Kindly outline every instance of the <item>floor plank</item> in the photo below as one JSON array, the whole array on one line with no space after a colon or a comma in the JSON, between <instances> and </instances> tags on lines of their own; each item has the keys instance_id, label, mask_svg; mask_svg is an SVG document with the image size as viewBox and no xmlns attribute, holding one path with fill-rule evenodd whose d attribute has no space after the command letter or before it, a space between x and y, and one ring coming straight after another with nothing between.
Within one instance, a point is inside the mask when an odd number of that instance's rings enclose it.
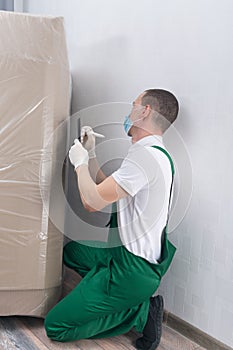
<instances>
[{"instance_id":1,"label":"floor plank","mask_svg":"<svg viewBox=\"0 0 233 350\"><path fill-rule=\"evenodd\" d=\"M13 343L9 336L9 332L5 327L4 322L1 317L0 322L0 349L4 349L13 350L17 349L16 345L14 344L14 340Z\"/></svg>"},{"instance_id":2,"label":"floor plank","mask_svg":"<svg viewBox=\"0 0 233 350\"><path fill-rule=\"evenodd\" d=\"M66 344L59 342L53 341L48 338L45 331L44 324L44 320L39 318L27 317L22 317L22 321L24 324L31 332L36 337L50 350L61 350L65 349L74 350L80 350L80 349L76 342L72 344L73 343Z\"/></svg>"},{"instance_id":3,"label":"floor plank","mask_svg":"<svg viewBox=\"0 0 233 350\"><path fill-rule=\"evenodd\" d=\"M113 341L117 344L118 348L118 349L124 346L128 349L131 350L135 350L135 347L133 346L133 342L135 342L138 337L138 336L135 332L131 331L127 333L122 335L117 336L110 339Z\"/></svg>"},{"instance_id":4,"label":"floor plank","mask_svg":"<svg viewBox=\"0 0 233 350\"><path fill-rule=\"evenodd\" d=\"M95 340L83 339L78 341L77 340L78 347L79 345L80 350L85 350L89 349L94 350L104 350L104 348L98 344L97 344ZM70 348L66 347L68 348L63 348L68 350Z\"/></svg>"},{"instance_id":5,"label":"floor plank","mask_svg":"<svg viewBox=\"0 0 233 350\"><path fill-rule=\"evenodd\" d=\"M38 342L34 342L35 339L33 339L25 333L22 327L21 328L16 317L2 317L0 321L1 323L2 328L7 336L9 340L9 342L13 344L12 348L14 349L13 345L17 349L22 348L20 349L29 350L40 350L40 348L38 345L37 346ZM5 348L8 350L11 346ZM45 347L44 349L48 350Z\"/></svg>"},{"instance_id":6,"label":"floor plank","mask_svg":"<svg viewBox=\"0 0 233 350\"><path fill-rule=\"evenodd\" d=\"M135 347L127 341L127 336L123 336L125 337L115 337L103 339L100 339L96 340L96 343L100 345L104 350L120 350L118 349L127 350L135 350Z\"/></svg>"},{"instance_id":7,"label":"floor plank","mask_svg":"<svg viewBox=\"0 0 233 350\"><path fill-rule=\"evenodd\" d=\"M33 343L34 344L41 350L47 350L49 349L31 330L23 321L24 320L19 317L17 319L15 316L14 320L15 322L15 326L23 332L24 332L25 336L27 336Z\"/></svg>"},{"instance_id":8,"label":"floor plank","mask_svg":"<svg viewBox=\"0 0 233 350\"><path fill-rule=\"evenodd\" d=\"M158 348L158 350L192 350L196 349L198 345L183 336L172 329L164 325L163 326L163 332L161 342Z\"/></svg>"}]
</instances>

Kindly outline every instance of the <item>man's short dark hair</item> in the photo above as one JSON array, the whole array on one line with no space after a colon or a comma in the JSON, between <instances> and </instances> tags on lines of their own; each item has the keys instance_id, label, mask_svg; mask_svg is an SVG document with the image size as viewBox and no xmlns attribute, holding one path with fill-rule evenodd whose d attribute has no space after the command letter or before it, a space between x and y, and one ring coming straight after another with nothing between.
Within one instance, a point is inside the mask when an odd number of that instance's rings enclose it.
<instances>
[{"instance_id":1,"label":"man's short dark hair","mask_svg":"<svg viewBox=\"0 0 233 350\"><path fill-rule=\"evenodd\" d=\"M170 92L165 90L159 89L151 89L147 90L142 98L142 105L150 105L151 109L159 113L157 116L155 113L155 118L154 120L156 124L161 130L163 132L174 122L177 117L179 109L179 105L177 100L175 96Z\"/></svg>"}]
</instances>

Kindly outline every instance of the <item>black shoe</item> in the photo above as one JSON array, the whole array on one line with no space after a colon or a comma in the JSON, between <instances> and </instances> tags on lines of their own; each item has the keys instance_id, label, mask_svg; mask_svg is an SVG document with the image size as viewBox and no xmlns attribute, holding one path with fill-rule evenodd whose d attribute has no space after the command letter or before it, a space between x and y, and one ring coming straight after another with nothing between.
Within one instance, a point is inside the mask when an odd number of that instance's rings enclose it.
<instances>
[{"instance_id":1,"label":"black shoe","mask_svg":"<svg viewBox=\"0 0 233 350\"><path fill-rule=\"evenodd\" d=\"M135 345L137 350L155 350L158 346L160 342L162 333L163 310L164 305L163 298L160 294L158 296L150 298L150 304L148 318L147 322L143 330L143 336L140 338L136 340L136 344Z\"/></svg>"}]
</instances>

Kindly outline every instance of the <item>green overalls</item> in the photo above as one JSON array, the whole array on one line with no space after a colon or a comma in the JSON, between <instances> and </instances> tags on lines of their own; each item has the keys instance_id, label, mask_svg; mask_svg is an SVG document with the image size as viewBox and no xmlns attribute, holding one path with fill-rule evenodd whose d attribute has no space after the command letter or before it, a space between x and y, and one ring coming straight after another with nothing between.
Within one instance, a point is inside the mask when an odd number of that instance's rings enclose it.
<instances>
[{"instance_id":1,"label":"green overalls","mask_svg":"<svg viewBox=\"0 0 233 350\"><path fill-rule=\"evenodd\" d=\"M138 332L142 332L148 317L150 298L158 288L162 277L166 272L173 258L176 249L167 238L166 226L163 232L161 257L158 264L153 264L144 259L129 252L122 244L115 246L117 241L121 244L117 226L117 212L113 210L110 221L110 233L108 243L105 248L98 247L98 241L96 247L85 245L85 242L75 241L69 242L64 248L64 253L63 257L65 265L73 269L83 277L80 283L48 313L45 319L45 327L48 337L56 341L65 342L87 338L101 338L114 336L128 332L133 326ZM174 167L170 156L164 149L157 146L151 146L159 149L167 155L170 161L172 170L172 185L173 183Z\"/></svg>"}]
</instances>

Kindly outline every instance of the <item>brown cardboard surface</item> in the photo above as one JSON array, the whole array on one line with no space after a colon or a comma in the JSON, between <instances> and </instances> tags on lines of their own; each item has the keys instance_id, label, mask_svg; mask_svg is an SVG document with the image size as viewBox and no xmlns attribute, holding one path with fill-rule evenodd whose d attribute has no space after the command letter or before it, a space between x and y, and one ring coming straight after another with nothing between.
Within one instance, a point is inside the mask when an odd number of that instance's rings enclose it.
<instances>
[{"instance_id":1,"label":"brown cardboard surface","mask_svg":"<svg viewBox=\"0 0 233 350\"><path fill-rule=\"evenodd\" d=\"M40 180L42 163L46 168L43 183L49 193L51 182L51 159L56 156L56 145L51 143L50 153L46 154L47 150L46 145L54 130L69 116L70 80L69 67L63 22L62 18L46 17L6 12L0 12L0 30L1 34L0 49L0 187L1 198L0 203L0 315L27 315L41 316L46 313L54 302L49 298L52 294L54 300L58 298L61 282L63 236L50 220L41 195L41 185ZM48 160L43 163L44 158ZM44 306L42 307L44 297Z\"/></svg>"}]
</instances>

